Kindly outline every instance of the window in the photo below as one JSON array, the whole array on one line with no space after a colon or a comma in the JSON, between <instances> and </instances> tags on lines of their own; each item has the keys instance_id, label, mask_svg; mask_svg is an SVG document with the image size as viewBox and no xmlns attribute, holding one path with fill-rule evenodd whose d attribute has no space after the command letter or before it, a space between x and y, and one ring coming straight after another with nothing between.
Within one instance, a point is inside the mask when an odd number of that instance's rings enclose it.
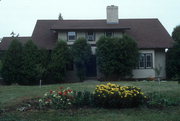
<instances>
[{"instance_id":1,"label":"window","mask_svg":"<svg viewBox=\"0 0 180 121\"><path fill-rule=\"evenodd\" d=\"M95 39L94 32L87 32L87 33L86 37L87 41L95 41Z\"/></svg>"},{"instance_id":2,"label":"window","mask_svg":"<svg viewBox=\"0 0 180 121\"><path fill-rule=\"evenodd\" d=\"M143 69L152 68L153 65L152 62L153 64L152 59L152 53L141 53L139 57L139 63L138 68Z\"/></svg>"},{"instance_id":3,"label":"window","mask_svg":"<svg viewBox=\"0 0 180 121\"><path fill-rule=\"evenodd\" d=\"M108 37L113 37L113 32L105 32L105 36Z\"/></svg>"},{"instance_id":4,"label":"window","mask_svg":"<svg viewBox=\"0 0 180 121\"><path fill-rule=\"evenodd\" d=\"M72 41L76 40L76 32L68 32L68 41Z\"/></svg>"}]
</instances>

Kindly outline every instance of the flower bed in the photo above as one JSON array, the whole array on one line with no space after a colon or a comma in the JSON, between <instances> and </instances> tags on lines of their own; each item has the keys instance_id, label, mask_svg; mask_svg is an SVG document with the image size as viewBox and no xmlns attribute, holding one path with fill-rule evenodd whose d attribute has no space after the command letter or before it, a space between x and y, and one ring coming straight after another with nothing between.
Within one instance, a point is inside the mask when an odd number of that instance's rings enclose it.
<instances>
[{"instance_id":1,"label":"flower bed","mask_svg":"<svg viewBox=\"0 0 180 121\"><path fill-rule=\"evenodd\" d=\"M50 91L45 93L43 98L39 99L40 107L41 109L44 108L65 109L73 107L79 108L77 107L84 107L84 106L88 107L90 106L108 108L123 108L136 107L146 102L146 95L145 97L142 91L141 93L141 89L133 86L123 86L115 84L108 83L106 84L97 85L97 86L94 92L92 93L88 91L79 91L77 92L72 90L68 88L65 89L63 88L62 87L55 91L50 90Z\"/></svg>"},{"instance_id":2,"label":"flower bed","mask_svg":"<svg viewBox=\"0 0 180 121\"><path fill-rule=\"evenodd\" d=\"M146 97L142 91L141 93L141 89L133 86L123 86L115 84L108 83L106 84L97 85L94 95L94 100L96 105L101 107L114 108L123 108L132 107L136 107L145 102L146 101Z\"/></svg>"}]
</instances>

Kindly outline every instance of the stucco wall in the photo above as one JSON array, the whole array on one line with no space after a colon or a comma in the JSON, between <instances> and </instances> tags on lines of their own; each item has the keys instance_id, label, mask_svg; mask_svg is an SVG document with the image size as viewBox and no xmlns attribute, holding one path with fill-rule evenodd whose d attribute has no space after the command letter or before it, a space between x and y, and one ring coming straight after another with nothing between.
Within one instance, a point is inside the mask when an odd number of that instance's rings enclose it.
<instances>
[{"instance_id":1,"label":"stucco wall","mask_svg":"<svg viewBox=\"0 0 180 121\"><path fill-rule=\"evenodd\" d=\"M58 35L58 40L63 40L67 41L67 32L59 32Z\"/></svg>"},{"instance_id":2,"label":"stucco wall","mask_svg":"<svg viewBox=\"0 0 180 121\"><path fill-rule=\"evenodd\" d=\"M95 41L97 42L100 38L100 37L104 36L104 32L96 32L95 35Z\"/></svg>"},{"instance_id":3,"label":"stucco wall","mask_svg":"<svg viewBox=\"0 0 180 121\"><path fill-rule=\"evenodd\" d=\"M165 72L166 64L166 59L165 55L166 57L165 53L166 54L164 49L161 49L157 50L140 50L140 53L152 53L153 59L153 68L151 69L134 69L133 72L133 78L143 78L156 77L158 76L154 69L156 68L160 68L161 67L162 69L159 77L162 77L160 78L165 79L166 77L166 70Z\"/></svg>"},{"instance_id":4,"label":"stucco wall","mask_svg":"<svg viewBox=\"0 0 180 121\"><path fill-rule=\"evenodd\" d=\"M114 32L114 37L120 37L121 39L122 35L122 32Z\"/></svg>"},{"instance_id":5,"label":"stucco wall","mask_svg":"<svg viewBox=\"0 0 180 121\"><path fill-rule=\"evenodd\" d=\"M156 50L155 53L155 68L159 68L157 69L162 68L160 75L160 77L164 79L165 77L166 79L166 70L165 72L166 68L166 54L164 49L160 49L162 50ZM158 76L157 73L156 76Z\"/></svg>"},{"instance_id":6,"label":"stucco wall","mask_svg":"<svg viewBox=\"0 0 180 121\"><path fill-rule=\"evenodd\" d=\"M155 77L155 72L153 68L156 67L155 66L155 51L153 50L141 50L138 52L143 53L152 53L153 63L153 67L152 69L134 69L133 72L133 78L148 78Z\"/></svg>"},{"instance_id":7,"label":"stucco wall","mask_svg":"<svg viewBox=\"0 0 180 121\"><path fill-rule=\"evenodd\" d=\"M105 32L95 32L95 41L93 42L88 42L91 44L95 44L100 38L100 37L104 36ZM59 32L58 35L58 40L63 40L67 41L67 32ZM84 32L76 32L76 37L79 38L81 37L85 38L86 36L85 37L86 33ZM114 32L114 37L122 37L122 32ZM68 44L73 44L73 42L68 42Z\"/></svg>"}]
</instances>

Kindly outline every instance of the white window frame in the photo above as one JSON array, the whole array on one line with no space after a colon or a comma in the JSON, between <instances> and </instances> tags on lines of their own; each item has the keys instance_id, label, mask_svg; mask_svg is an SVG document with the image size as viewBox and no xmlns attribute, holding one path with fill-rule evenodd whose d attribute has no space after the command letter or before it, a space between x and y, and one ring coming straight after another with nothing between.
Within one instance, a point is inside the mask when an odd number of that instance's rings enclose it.
<instances>
[{"instance_id":1,"label":"white window frame","mask_svg":"<svg viewBox=\"0 0 180 121\"><path fill-rule=\"evenodd\" d=\"M70 32L67 32L67 35L68 41L75 41L76 39L76 32L72 31L68 31ZM69 38L71 37L74 37L74 39Z\"/></svg>"},{"instance_id":2,"label":"white window frame","mask_svg":"<svg viewBox=\"0 0 180 121\"><path fill-rule=\"evenodd\" d=\"M87 32L86 35L86 40L91 42L94 41L95 41L95 33L93 32ZM92 33L92 35L88 34L91 33ZM90 39L91 38L93 39Z\"/></svg>"}]
</instances>

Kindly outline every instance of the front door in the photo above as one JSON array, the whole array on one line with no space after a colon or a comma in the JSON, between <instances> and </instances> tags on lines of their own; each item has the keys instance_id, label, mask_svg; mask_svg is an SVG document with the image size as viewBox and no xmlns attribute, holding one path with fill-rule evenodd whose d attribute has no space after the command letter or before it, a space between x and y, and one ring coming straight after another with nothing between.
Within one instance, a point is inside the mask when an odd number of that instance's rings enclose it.
<instances>
[{"instance_id":1,"label":"front door","mask_svg":"<svg viewBox=\"0 0 180 121\"><path fill-rule=\"evenodd\" d=\"M86 72L86 76L89 77L96 77L97 75L96 62L96 56L94 55L92 55L89 62L86 64L86 70L87 68Z\"/></svg>"}]
</instances>

